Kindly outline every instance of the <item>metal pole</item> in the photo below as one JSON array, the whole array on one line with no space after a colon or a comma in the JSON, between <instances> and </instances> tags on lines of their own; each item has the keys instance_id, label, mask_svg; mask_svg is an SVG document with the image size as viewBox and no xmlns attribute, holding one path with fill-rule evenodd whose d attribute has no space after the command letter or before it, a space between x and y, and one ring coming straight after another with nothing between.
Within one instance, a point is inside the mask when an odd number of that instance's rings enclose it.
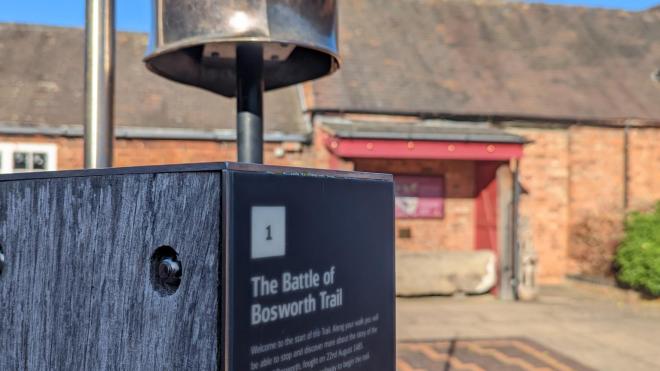
<instances>
[{"instance_id":1,"label":"metal pole","mask_svg":"<svg viewBox=\"0 0 660 371\"><path fill-rule=\"evenodd\" d=\"M624 129L623 167L623 217L625 221L629 205L629 198L630 162L630 152L629 148L630 146L629 123L630 122L626 121Z\"/></svg>"},{"instance_id":2,"label":"metal pole","mask_svg":"<svg viewBox=\"0 0 660 371\"><path fill-rule=\"evenodd\" d=\"M115 45L115 25L114 0L86 0L86 32L85 87L85 99L84 160L86 168L100 168L112 166L113 119L114 95Z\"/></svg>"},{"instance_id":3,"label":"metal pole","mask_svg":"<svg viewBox=\"0 0 660 371\"><path fill-rule=\"evenodd\" d=\"M238 162L263 163L263 94L264 90L263 69L263 46L259 44L242 44L237 47L236 53L237 73L237 140Z\"/></svg>"}]
</instances>

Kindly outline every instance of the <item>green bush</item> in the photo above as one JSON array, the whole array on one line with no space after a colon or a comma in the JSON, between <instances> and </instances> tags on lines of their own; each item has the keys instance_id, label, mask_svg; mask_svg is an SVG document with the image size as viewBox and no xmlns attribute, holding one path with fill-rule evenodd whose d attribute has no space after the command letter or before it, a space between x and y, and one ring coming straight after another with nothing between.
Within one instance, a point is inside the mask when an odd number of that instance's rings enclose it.
<instances>
[{"instance_id":1,"label":"green bush","mask_svg":"<svg viewBox=\"0 0 660 371\"><path fill-rule=\"evenodd\" d=\"M660 296L660 204L659 202L651 213L632 213L626 222L624 239L617 253L616 260L618 268L618 278L621 283L642 291L653 296Z\"/></svg>"}]
</instances>

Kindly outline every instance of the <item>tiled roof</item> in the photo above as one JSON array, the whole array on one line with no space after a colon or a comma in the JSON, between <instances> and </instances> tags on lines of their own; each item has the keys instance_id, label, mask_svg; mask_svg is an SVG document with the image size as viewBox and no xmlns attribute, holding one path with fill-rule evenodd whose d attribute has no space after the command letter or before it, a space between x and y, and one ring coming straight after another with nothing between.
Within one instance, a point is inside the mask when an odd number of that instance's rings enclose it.
<instances>
[{"instance_id":1,"label":"tiled roof","mask_svg":"<svg viewBox=\"0 0 660 371\"><path fill-rule=\"evenodd\" d=\"M0 125L6 128L14 126L42 128L63 127L79 127L83 124L84 74L84 31L80 29L11 24L0 24ZM121 32L117 36L117 55L115 121L119 128L218 130L232 131L235 126L235 101L198 89L171 82L155 75L147 70L142 61L147 45L147 35ZM296 87L267 93L265 99L266 133L307 134L309 130L303 121Z\"/></svg>"},{"instance_id":2,"label":"tiled roof","mask_svg":"<svg viewBox=\"0 0 660 371\"><path fill-rule=\"evenodd\" d=\"M324 130L339 138L378 139L454 141L471 142L526 143L525 138L494 127L484 122L455 122L440 120L428 120L413 122L381 122L349 120L334 118L322 118Z\"/></svg>"},{"instance_id":3,"label":"tiled roof","mask_svg":"<svg viewBox=\"0 0 660 371\"><path fill-rule=\"evenodd\" d=\"M342 68L336 75L313 82L313 108L327 109L405 112L416 111L473 115L491 115L589 119L637 118L656 120L660 118L660 72L656 81L651 77L660 67L660 12L629 12L589 8L471 0L348 0L340 2L340 51L343 59Z\"/></svg>"}]
</instances>

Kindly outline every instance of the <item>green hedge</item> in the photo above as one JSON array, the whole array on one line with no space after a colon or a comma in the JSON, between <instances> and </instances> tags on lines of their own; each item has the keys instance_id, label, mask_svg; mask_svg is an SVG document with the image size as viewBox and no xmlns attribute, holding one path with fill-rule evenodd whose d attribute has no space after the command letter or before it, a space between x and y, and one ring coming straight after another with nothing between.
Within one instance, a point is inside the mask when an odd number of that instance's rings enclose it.
<instances>
[{"instance_id":1,"label":"green hedge","mask_svg":"<svg viewBox=\"0 0 660 371\"><path fill-rule=\"evenodd\" d=\"M618 278L621 283L642 291L653 296L660 296L660 203L658 203L654 211L647 213L632 213L626 222L624 239L617 253L616 260L618 268Z\"/></svg>"}]
</instances>

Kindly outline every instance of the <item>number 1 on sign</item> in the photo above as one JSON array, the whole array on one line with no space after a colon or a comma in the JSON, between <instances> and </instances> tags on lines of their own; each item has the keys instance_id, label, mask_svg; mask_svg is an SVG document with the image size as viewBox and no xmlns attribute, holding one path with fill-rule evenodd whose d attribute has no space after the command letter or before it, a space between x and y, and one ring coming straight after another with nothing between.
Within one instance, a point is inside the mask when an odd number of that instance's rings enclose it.
<instances>
[{"instance_id":1,"label":"number 1 on sign","mask_svg":"<svg viewBox=\"0 0 660 371\"><path fill-rule=\"evenodd\" d=\"M286 250L286 207L282 206L253 206L251 212L251 258L255 259L285 256Z\"/></svg>"}]
</instances>

